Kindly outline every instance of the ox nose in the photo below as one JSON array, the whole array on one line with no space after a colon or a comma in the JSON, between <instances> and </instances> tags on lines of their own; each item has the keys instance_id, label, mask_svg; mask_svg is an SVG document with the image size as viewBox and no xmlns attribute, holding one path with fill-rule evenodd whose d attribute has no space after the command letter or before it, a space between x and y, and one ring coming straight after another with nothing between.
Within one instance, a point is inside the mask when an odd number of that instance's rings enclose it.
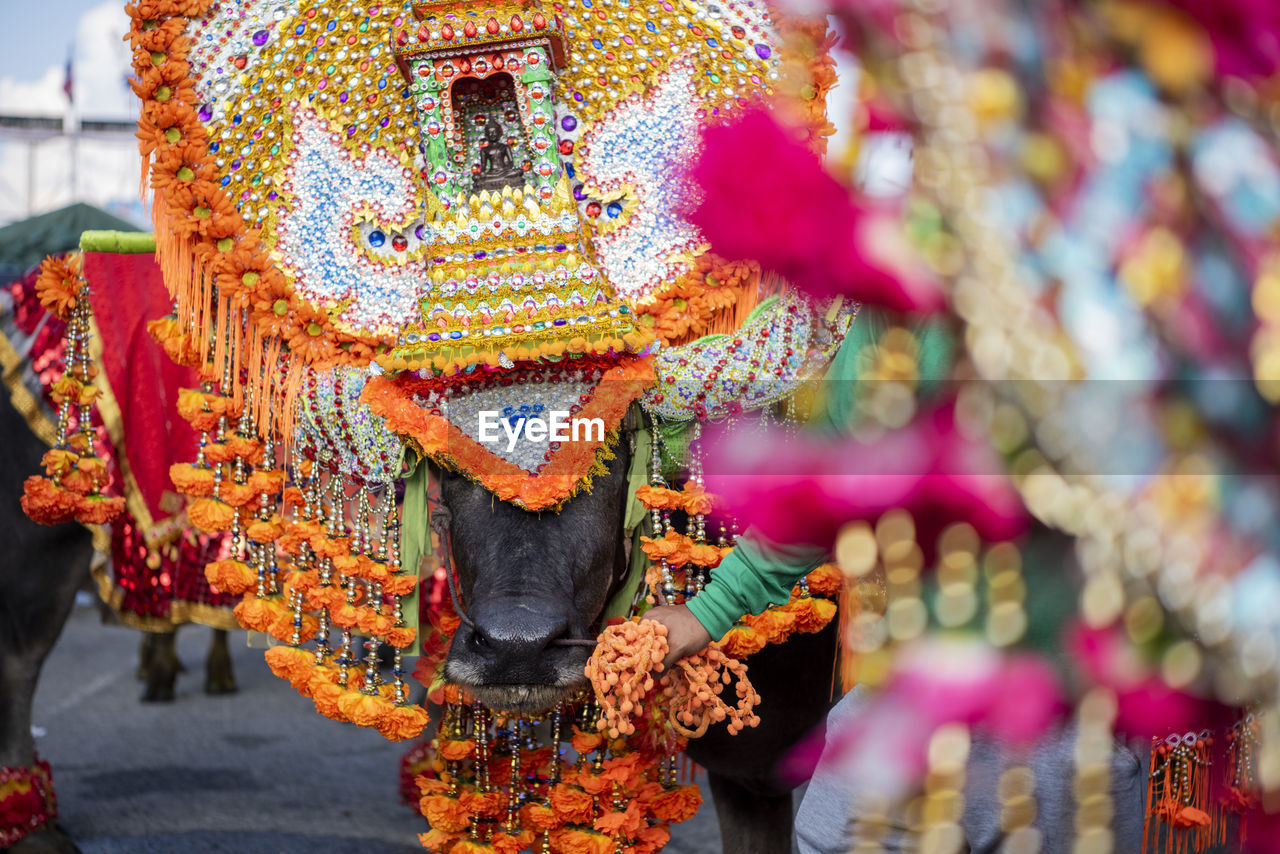
<instances>
[{"instance_id":1,"label":"ox nose","mask_svg":"<svg viewBox=\"0 0 1280 854\"><path fill-rule=\"evenodd\" d=\"M546 678L548 668L545 654L553 642L569 634L569 621L565 615L526 601L506 600L478 608L470 615L474 624L464 639L463 648L469 656L482 662L489 678L506 683L531 682Z\"/></svg>"}]
</instances>

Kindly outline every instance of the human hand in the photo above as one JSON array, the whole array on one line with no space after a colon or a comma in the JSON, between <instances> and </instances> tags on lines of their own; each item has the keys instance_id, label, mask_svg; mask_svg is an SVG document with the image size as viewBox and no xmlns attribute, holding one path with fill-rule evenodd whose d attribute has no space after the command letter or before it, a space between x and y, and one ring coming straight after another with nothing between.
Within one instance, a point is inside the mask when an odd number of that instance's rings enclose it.
<instances>
[{"instance_id":1,"label":"human hand","mask_svg":"<svg viewBox=\"0 0 1280 854\"><path fill-rule=\"evenodd\" d=\"M669 669L680 659L701 651L711 642L712 638L700 622L684 604L653 607L644 613L643 618L659 622L667 628L667 638L669 650L664 660L664 671Z\"/></svg>"}]
</instances>

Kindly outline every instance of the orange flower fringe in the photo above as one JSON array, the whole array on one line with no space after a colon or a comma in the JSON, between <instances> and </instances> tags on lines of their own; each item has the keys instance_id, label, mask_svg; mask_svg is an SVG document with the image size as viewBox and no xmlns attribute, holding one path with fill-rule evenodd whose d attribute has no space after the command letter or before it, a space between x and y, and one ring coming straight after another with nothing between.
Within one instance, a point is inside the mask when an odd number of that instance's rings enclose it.
<instances>
[{"instance_id":1,"label":"orange flower fringe","mask_svg":"<svg viewBox=\"0 0 1280 854\"><path fill-rule=\"evenodd\" d=\"M463 473L482 484L499 498L532 511L556 508L577 493L606 454L616 430L599 441L579 441L565 444L539 473L531 474L496 455L441 416L433 415L415 404L401 383L380 375L369 380L360 398L374 413L385 417L388 428L410 438L424 455ZM622 362L605 373L590 400L575 417L586 419L601 418L606 425L618 425L631 404L653 383L652 358L625 358Z\"/></svg>"},{"instance_id":2,"label":"orange flower fringe","mask_svg":"<svg viewBox=\"0 0 1280 854\"><path fill-rule=\"evenodd\" d=\"M598 645L585 669L601 709L600 729L615 738L636 732L632 718L644 713L663 715L678 733L687 738L701 737L713 722L727 721L729 733L735 734L747 726L755 727L760 719L752 712L759 699L746 676L746 665L729 657L714 643L702 652L680 660L673 671L659 678L660 691L655 697L653 673L662 671L662 661L668 650L665 625L642 618L607 627L598 640ZM737 704L731 707L720 697L730 673L736 677Z\"/></svg>"},{"instance_id":3,"label":"orange flower fringe","mask_svg":"<svg viewBox=\"0 0 1280 854\"><path fill-rule=\"evenodd\" d=\"M74 519L86 524L106 524L118 518L124 509L124 497L109 497L103 494L111 480L106 462L93 454L92 427L88 419L99 392L91 383L96 370L89 360L90 310L88 300L80 298L84 291L80 256L68 255L62 258L50 256L43 260L37 282L37 291L42 304L52 313L67 321L65 360L66 374L52 384L52 398L59 406L57 443L41 458L47 477L33 476L26 479L20 502L24 512L34 521L43 524L56 524Z\"/></svg>"}]
</instances>

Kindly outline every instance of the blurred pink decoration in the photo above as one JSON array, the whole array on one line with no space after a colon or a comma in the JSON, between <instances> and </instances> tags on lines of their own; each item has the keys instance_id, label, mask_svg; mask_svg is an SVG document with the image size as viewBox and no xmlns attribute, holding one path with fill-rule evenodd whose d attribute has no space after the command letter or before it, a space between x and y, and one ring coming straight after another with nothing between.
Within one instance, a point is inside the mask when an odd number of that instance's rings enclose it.
<instances>
[{"instance_id":1,"label":"blurred pink decoration","mask_svg":"<svg viewBox=\"0 0 1280 854\"><path fill-rule=\"evenodd\" d=\"M804 291L819 297L842 296L903 311L936 311L945 303L935 281L911 251L897 213L862 205L823 166L818 156L764 110L754 110L723 126L706 130L703 151L691 169L691 176L701 192L689 219L701 229L716 253L730 260L752 259Z\"/></svg>"},{"instance_id":2,"label":"blurred pink decoration","mask_svg":"<svg viewBox=\"0 0 1280 854\"><path fill-rule=\"evenodd\" d=\"M964 724L1013 751L1029 749L1061 718L1066 707L1056 675L1048 661L1031 654L1005 654L977 640L933 638L902 647L896 654L891 679L881 691L871 695L852 723L832 736L822 761L887 793L906 790L917 782L926 771L929 736L944 724Z\"/></svg>"},{"instance_id":3,"label":"blurred pink decoration","mask_svg":"<svg viewBox=\"0 0 1280 854\"><path fill-rule=\"evenodd\" d=\"M1270 77L1280 69L1280 4L1272 0L1167 0L1171 5L1187 12L1207 33L1214 47L1217 69L1221 74L1262 80Z\"/></svg>"},{"instance_id":4,"label":"blurred pink decoration","mask_svg":"<svg viewBox=\"0 0 1280 854\"><path fill-rule=\"evenodd\" d=\"M1255 807L1244 814L1242 836L1245 853L1250 854L1280 854L1280 808L1267 812L1261 807Z\"/></svg>"},{"instance_id":5,"label":"blurred pink decoration","mask_svg":"<svg viewBox=\"0 0 1280 854\"><path fill-rule=\"evenodd\" d=\"M775 430L725 430L707 442L706 488L723 497L727 511L774 542L832 546L841 527L854 519L872 522L894 507L906 510L915 522L917 540L929 560L939 532L952 523L969 522L985 542L1005 541L1022 533L1027 522L1024 507L997 454L987 444L964 437L956 427L950 406L920 415L907 427L891 431L873 442L864 443L852 438L830 439Z\"/></svg>"},{"instance_id":6,"label":"blurred pink decoration","mask_svg":"<svg viewBox=\"0 0 1280 854\"><path fill-rule=\"evenodd\" d=\"M1214 725L1220 709L1217 705L1169 687L1154 670L1154 664L1143 659L1119 628L1094 629L1078 623L1068 631L1067 649L1086 677L1094 684L1108 688L1115 693L1117 701L1116 732L1133 737L1163 737L1169 734L1195 731Z\"/></svg>"}]
</instances>

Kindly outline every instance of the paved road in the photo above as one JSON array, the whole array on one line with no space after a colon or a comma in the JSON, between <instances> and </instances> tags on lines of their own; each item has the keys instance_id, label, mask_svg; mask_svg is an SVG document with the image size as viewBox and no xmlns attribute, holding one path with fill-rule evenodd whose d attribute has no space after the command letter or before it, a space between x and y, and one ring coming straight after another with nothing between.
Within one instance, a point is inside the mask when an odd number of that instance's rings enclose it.
<instances>
[{"instance_id":1,"label":"paved road","mask_svg":"<svg viewBox=\"0 0 1280 854\"><path fill-rule=\"evenodd\" d=\"M421 851L415 838L426 824L398 801L397 777L402 745L389 744L376 733L328 721L268 670L259 651L246 648L244 633L233 633L231 643L239 694L212 698L203 694L203 660L211 632L194 626L178 632L179 654L189 671L180 676L173 704L153 705L138 703L141 687L134 677L138 634L128 628L101 625L95 606L77 606L45 668L34 705L38 749L53 765L62 824L87 854L203 854L210 851L243 854L408 854ZM719 850L718 831L709 805L694 819L675 828L668 854L705 854Z\"/></svg>"}]
</instances>

